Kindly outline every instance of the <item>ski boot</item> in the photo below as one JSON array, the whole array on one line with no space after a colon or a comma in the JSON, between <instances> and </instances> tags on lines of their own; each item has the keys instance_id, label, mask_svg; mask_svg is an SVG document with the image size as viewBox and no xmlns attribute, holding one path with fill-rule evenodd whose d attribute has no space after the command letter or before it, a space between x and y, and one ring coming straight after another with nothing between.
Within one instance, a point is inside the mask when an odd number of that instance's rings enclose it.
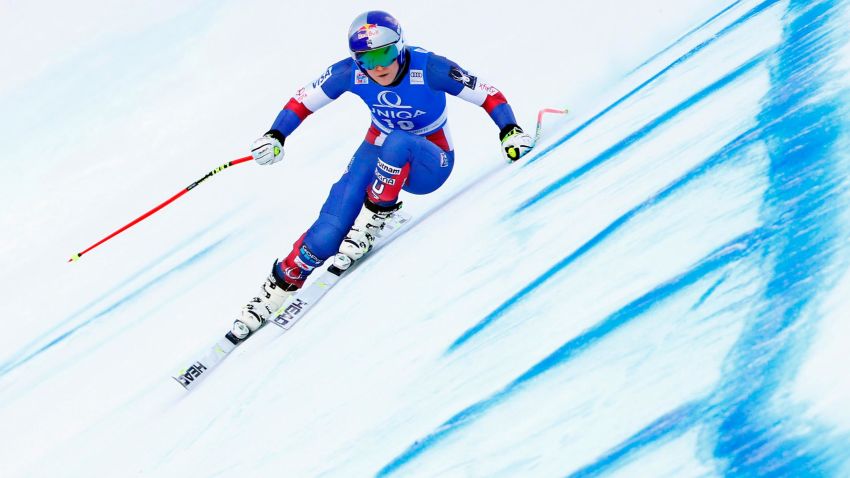
<instances>
[{"instance_id":1,"label":"ski boot","mask_svg":"<svg viewBox=\"0 0 850 478\"><path fill-rule=\"evenodd\" d=\"M397 211L401 208L402 202L388 206L379 206L367 200L364 203L364 207L360 212L353 225L340 246L339 252L350 258L354 262L371 250L378 235L383 228L387 220Z\"/></svg>"},{"instance_id":2,"label":"ski boot","mask_svg":"<svg viewBox=\"0 0 850 478\"><path fill-rule=\"evenodd\" d=\"M270 316L277 311L288 297L298 290L299 286L287 282L278 276L279 265L275 262L272 271L266 279L261 288L260 294L252 299L242 308L240 318L234 321L231 331L228 335L232 335L231 342L234 338L237 342L245 339L253 332L259 329Z\"/></svg>"}]
</instances>

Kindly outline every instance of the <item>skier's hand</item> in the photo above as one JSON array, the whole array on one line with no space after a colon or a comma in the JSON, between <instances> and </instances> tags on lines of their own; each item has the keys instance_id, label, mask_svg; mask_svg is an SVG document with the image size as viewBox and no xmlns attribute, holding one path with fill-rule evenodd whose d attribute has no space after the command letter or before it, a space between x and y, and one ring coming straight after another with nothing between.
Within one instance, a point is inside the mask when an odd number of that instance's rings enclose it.
<instances>
[{"instance_id":1,"label":"skier's hand","mask_svg":"<svg viewBox=\"0 0 850 478\"><path fill-rule=\"evenodd\" d=\"M266 165L273 164L283 159L284 155L283 144L286 138L279 132L274 130L268 132L262 137L254 141L251 146L253 159L261 165Z\"/></svg>"},{"instance_id":2,"label":"skier's hand","mask_svg":"<svg viewBox=\"0 0 850 478\"><path fill-rule=\"evenodd\" d=\"M505 158L509 163L514 162L529 152L533 148L534 144L533 138L527 134L516 124L509 124L502 129L500 133L500 138L502 146L502 151Z\"/></svg>"}]
</instances>

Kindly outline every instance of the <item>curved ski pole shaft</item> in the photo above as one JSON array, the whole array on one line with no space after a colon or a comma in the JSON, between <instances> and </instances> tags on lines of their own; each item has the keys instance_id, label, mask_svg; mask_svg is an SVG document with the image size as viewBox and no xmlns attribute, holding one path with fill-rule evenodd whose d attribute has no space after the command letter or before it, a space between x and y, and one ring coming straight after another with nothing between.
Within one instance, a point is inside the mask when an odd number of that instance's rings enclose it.
<instances>
[{"instance_id":1,"label":"curved ski pole shaft","mask_svg":"<svg viewBox=\"0 0 850 478\"><path fill-rule=\"evenodd\" d=\"M243 163L252 159L252 156L246 156L226 163L210 171L204 176L191 184L167 200L120 228L84 250L72 256L67 262L73 262L79 260L81 256L109 240L155 213L191 190L207 179L220 172L232 166Z\"/></svg>"},{"instance_id":2,"label":"curved ski pole shaft","mask_svg":"<svg viewBox=\"0 0 850 478\"><path fill-rule=\"evenodd\" d=\"M567 114L569 110L567 109L544 108L539 110L537 117L536 131L534 139L534 143L535 147L541 136L543 116L548 113L557 114Z\"/></svg>"}]
</instances>

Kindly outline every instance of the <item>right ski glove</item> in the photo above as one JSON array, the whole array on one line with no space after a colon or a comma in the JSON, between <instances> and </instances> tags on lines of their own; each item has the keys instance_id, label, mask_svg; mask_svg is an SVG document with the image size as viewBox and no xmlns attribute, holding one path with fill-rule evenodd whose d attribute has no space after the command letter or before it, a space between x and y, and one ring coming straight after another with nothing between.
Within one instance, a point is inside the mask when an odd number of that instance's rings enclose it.
<instances>
[{"instance_id":1,"label":"right ski glove","mask_svg":"<svg viewBox=\"0 0 850 478\"><path fill-rule=\"evenodd\" d=\"M261 165L268 165L273 164L283 159L284 155L283 145L286 137L276 130L271 130L262 137L256 140L252 144L252 148L251 152L255 161Z\"/></svg>"},{"instance_id":2,"label":"right ski glove","mask_svg":"<svg viewBox=\"0 0 850 478\"><path fill-rule=\"evenodd\" d=\"M533 148L534 144L533 138L527 134L516 124L508 124L500 132L500 138L502 145L502 151L505 158L509 163L514 162L529 152Z\"/></svg>"}]
</instances>

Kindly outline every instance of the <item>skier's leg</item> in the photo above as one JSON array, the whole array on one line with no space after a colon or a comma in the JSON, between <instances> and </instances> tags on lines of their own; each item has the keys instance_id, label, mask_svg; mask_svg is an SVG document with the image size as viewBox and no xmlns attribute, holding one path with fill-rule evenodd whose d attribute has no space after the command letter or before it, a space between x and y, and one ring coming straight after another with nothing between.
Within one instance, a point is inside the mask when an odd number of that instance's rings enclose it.
<instances>
[{"instance_id":1,"label":"skier's leg","mask_svg":"<svg viewBox=\"0 0 850 478\"><path fill-rule=\"evenodd\" d=\"M294 244L290 253L283 261L275 262L270 274L262 286L260 294L252 299L242 310L240 318L234 322L232 332L239 340L247 337L251 331L257 330L270 315L277 311L288 296L301 287L310 273L327 259L336 253L343 238L352 225L363 204L366 188L374 172L379 147L364 142L356 152L344 174L332 187L318 218L314 223Z\"/></svg>"},{"instance_id":2,"label":"skier's leg","mask_svg":"<svg viewBox=\"0 0 850 478\"><path fill-rule=\"evenodd\" d=\"M364 141L355 153L346 171L337 183L333 185L317 219L304 235L295 243L291 252L279 265L277 273L286 282L300 288L312 270L322 265L326 259L336 254L342 241L354 222L364 202L366 187L374 172L378 152L380 148Z\"/></svg>"},{"instance_id":3,"label":"skier's leg","mask_svg":"<svg viewBox=\"0 0 850 478\"><path fill-rule=\"evenodd\" d=\"M355 261L371 249L377 233L383 226L385 222L400 206L398 195L402 189L415 194L427 194L436 190L446 181L452 169L454 161L454 151L445 151L424 137L401 131L390 133L384 142L367 191L367 200L363 209L342 244L340 251Z\"/></svg>"},{"instance_id":4,"label":"skier's leg","mask_svg":"<svg viewBox=\"0 0 850 478\"><path fill-rule=\"evenodd\" d=\"M369 201L380 206L396 204L401 189L418 195L431 193L440 187L448 178L453 168L454 151L444 151L426 138L402 131L394 131L385 139L375 170L374 176L367 193Z\"/></svg>"}]
</instances>

